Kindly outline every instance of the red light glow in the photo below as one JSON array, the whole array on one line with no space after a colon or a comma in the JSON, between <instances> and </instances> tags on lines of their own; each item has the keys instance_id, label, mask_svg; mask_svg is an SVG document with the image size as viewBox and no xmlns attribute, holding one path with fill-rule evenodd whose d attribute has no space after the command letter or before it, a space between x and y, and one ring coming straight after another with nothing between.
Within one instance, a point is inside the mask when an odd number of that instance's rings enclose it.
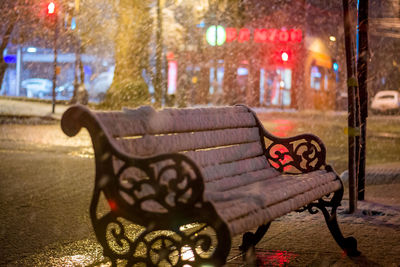
<instances>
[{"instance_id":1,"label":"red light glow","mask_svg":"<svg viewBox=\"0 0 400 267\"><path fill-rule=\"evenodd\" d=\"M272 132L272 134L277 136L280 137L286 137L294 134L293 130L295 127L296 126L292 121L284 119L276 119L271 122L275 124L273 131Z\"/></svg>"},{"instance_id":2,"label":"red light glow","mask_svg":"<svg viewBox=\"0 0 400 267\"><path fill-rule=\"evenodd\" d=\"M111 200L108 200L108 203L111 210L114 211L117 209L117 205L115 201Z\"/></svg>"},{"instance_id":3,"label":"red light glow","mask_svg":"<svg viewBox=\"0 0 400 267\"><path fill-rule=\"evenodd\" d=\"M55 6L54 2L50 2L48 5L47 10L48 8L48 14L54 14L55 12Z\"/></svg>"},{"instance_id":4,"label":"red light glow","mask_svg":"<svg viewBox=\"0 0 400 267\"><path fill-rule=\"evenodd\" d=\"M262 265L263 266L286 266L290 265L295 258L299 256L296 254L286 251L257 251L256 254Z\"/></svg>"}]
</instances>

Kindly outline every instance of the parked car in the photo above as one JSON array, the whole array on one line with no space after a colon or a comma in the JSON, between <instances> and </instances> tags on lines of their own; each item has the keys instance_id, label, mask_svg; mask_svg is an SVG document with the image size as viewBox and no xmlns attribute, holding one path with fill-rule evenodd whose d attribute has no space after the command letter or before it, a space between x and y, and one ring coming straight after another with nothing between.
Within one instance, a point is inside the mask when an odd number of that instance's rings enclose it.
<instances>
[{"instance_id":1,"label":"parked car","mask_svg":"<svg viewBox=\"0 0 400 267\"><path fill-rule=\"evenodd\" d=\"M36 97L43 98L44 96L48 96L52 94L52 85L53 87L52 81L48 80L49 79L35 78L31 78L25 80L21 82L21 86L22 90L26 92L26 96L32 98L32 97Z\"/></svg>"},{"instance_id":2,"label":"parked car","mask_svg":"<svg viewBox=\"0 0 400 267\"><path fill-rule=\"evenodd\" d=\"M89 99L97 101L101 101L104 97L112 82L114 74L114 72L110 71L106 72L104 72L99 74L91 83L90 85L90 89L88 91L89 95Z\"/></svg>"},{"instance_id":3,"label":"parked car","mask_svg":"<svg viewBox=\"0 0 400 267\"><path fill-rule=\"evenodd\" d=\"M65 98L69 99L73 96L74 86L73 82L68 82L56 87L56 92L58 97L61 98Z\"/></svg>"},{"instance_id":4,"label":"parked car","mask_svg":"<svg viewBox=\"0 0 400 267\"><path fill-rule=\"evenodd\" d=\"M390 90L385 90L377 93L374 97L371 104L371 108L372 112L378 113L381 112L392 112L390 113L396 112L400 112L400 94L398 91Z\"/></svg>"}]
</instances>

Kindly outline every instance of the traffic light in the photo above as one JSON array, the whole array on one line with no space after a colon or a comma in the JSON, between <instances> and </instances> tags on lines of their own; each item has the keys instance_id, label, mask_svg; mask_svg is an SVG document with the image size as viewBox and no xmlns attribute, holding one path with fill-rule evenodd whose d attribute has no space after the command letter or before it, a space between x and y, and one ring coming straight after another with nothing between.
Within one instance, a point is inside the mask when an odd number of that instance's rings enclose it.
<instances>
[{"instance_id":1,"label":"traffic light","mask_svg":"<svg viewBox=\"0 0 400 267\"><path fill-rule=\"evenodd\" d=\"M285 47L280 47L282 48L275 49L269 56L269 63L275 65L287 66L291 66L295 61L295 54L292 50L291 48Z\"/></svg>"},{"instance_id":2,"label":"traffic light","mask_svg":"<svg viewBox=\"0 0 400 267\"><path fill-rule=\"evenodd\" d=\"M289 56L287 52L285 51L284 50L281 54L281 58L283 62L287 62L289 60Z\"/></svg>"},{"instance_id":3,"label":"traffic light","mask_svg":"<svg viewBox=\"0 0 400 267\"><path fill-rule=\"evenodd\" d=\"M48 15L52 15L55 14L56 8L56 6L54 2L52 1L48 3L47 8L47 13Z\"/></svg>"},{"instance_id":4,"label":"traffic light","mask_svg":"<svg viewBox=\"0 0 400 267\"><path fill-rule=\"evenodd\" d=\"M334 71L337 72L339 68L339 66L337 62L334 62L332 66Z\"/></svg>"}]
</instances>

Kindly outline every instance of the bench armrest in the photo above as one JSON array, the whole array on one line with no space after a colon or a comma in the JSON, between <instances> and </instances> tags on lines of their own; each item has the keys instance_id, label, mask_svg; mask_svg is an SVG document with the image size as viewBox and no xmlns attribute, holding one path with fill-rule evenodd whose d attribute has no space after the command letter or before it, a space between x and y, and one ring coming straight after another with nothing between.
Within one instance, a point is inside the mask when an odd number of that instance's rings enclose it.
<instances>
[{"instance_id":1,"label":"bench armrest","mask_svg":"<svg viewBox=\"0 0 400 267\"><path fill-rule=\"evenodd\" d=\"M281 172L292 173L305 173L321 169L321 168L326 167L326 149L324 144L317 136L310 134L303 134L286 138L281 138L274 136L266 131L264 131L264 137L271 141L266 148L266 155L271 166Z\"/></svg>"},{"instance_id":2,"label":"bench armrest","mask_svg":"<svg viewBox=\"0 0 400 267\"><path fill-rule=\"evenodd\" d=\"M329 167L327 168L326 159L326 150L325 146L320 138L312 134L301 134L296 136L285 138L281 138L273 135L266 130L254 111L251 108L247 107L249 111L253 114L260 131L261 141L265 149L264 152L271 166L281 172L290 173L292 174L305 173L321 169L332 169Z\"/></svg>"}]
</instances>

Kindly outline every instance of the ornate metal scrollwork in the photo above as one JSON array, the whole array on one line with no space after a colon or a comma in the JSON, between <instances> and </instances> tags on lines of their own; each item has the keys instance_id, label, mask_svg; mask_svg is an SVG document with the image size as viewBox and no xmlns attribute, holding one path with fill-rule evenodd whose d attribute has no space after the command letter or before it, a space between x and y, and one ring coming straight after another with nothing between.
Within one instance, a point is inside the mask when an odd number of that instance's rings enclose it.
<instances>
[{"instance_id":1,"label":"ornate metal scrollwork","mask_svg":"<svg viewBox=\"0 0 400 267\"><path fill-rule=\"evenodd\" d=\"M117 207L120 206L126 211L139 214L143 216L159 214L166 214L178 210L196 207L200 208L203 202L202 196L204 188L201 175L198 169L190 159L179 154L171 154L135 161L126 161L121 168L117 171L116 177L115 190L107 195L117 203Z\"/></svg>"},{"instance_id":2,"label":"ornate metal scrollwork","mask_svg":"<svg viewBox=\"0 0 400 267\"><path fill-rule=\"evenodd\" d=\"M305 134L289 138L277 138L277 137L269 135L265 137L272 141L266 149L267 157L271 166L281 172L292 173L303 173L317 170L326 164L325 162L326 150L321 140L317 136Z\"/></svg>"},{"instance_id":3,"label":"ornate metal scrollwork","mask_svg":"<svg viewBox=\"0 0 400 267\"><path fill-rule=\"evenodd\" d=\"M99 201L99 192L104 191L111 210L109 213L99 219L93 213L91 217L98 241L102 244L105 256L110 258L114 267L121 260L127 267L139 263L149 266L198 266L202 264L217 265L223 265L230 249L230 237L228 228L220 219L211 204L203 201L203 187L202 176L195 164L188 158L179 154L166 154L151 158L141 159L120 159L122 163L113 165L115 175L106 186L97 184L98 191L94 195L92 206L97 206ZM114 160L118 162L119 158L114 154ZM181 227L190 223L192 227Z\"/></svg>"},{"instance_id":4,"label":"ornate metal scrollwork","mask_svg":"<svg viewBox=\"0 0 400 267\"><path fill-rule=\"evenodd\" d=\"M304 173L320 169L321 167L326 166L326 149L322 141L317 136L310 134L301 134L293 137L283 138L278 137L270 133L266 130L254 111L248 108L249 112L253 113L262 138L261 142L265 148L264 152L271 166L279 171L291 174Z\"/></svg>"},{"instance_id":5,"label":"ornate metal scrollwork","mask_svg":"<svg viewBox=\"0 0 400 267\"><path fill-rule=\"evenodd\" d=\"M96 234L104 250L104 256L108 257L115 267L119 262L129 266L140 263L145 264L145 266L196 266L207 265L218 266L223 264L223 260L228 252L220 254L221 248L228 244L224 241L226 232L220 233L215 225L208 223L194 223L174 230L168 229L160 229L156 228L152 229L142 227L137 225L133 225L128 221L116 216L111 212L96 222L95 227ZM134 236L127 234L132 231L138 233Z\"/></svg>"}]
</instances>

